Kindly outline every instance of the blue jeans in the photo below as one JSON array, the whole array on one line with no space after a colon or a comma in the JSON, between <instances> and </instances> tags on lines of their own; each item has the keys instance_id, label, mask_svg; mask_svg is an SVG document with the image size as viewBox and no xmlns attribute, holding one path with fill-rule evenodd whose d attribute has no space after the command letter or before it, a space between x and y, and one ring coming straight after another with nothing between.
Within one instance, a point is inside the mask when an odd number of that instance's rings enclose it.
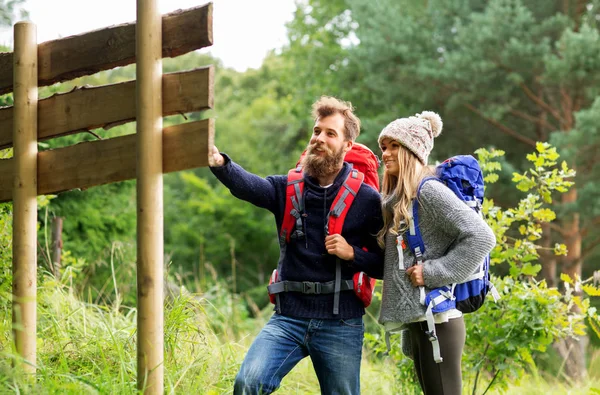
<instances>
[{"instance_id":1,"label":"blue jeans","mask_svg":"<svg viewBox=\"0 0 600 395\"><path fill-rule=\"evenodd\" d=\"M293 318L274 314L256 338L250 348L235 380L234 391L235 395L270 394L278 388L282 380L301 359L310 356L323 394L331 395L336 394L360 394L360 368L364 330L363 318L329 320Z\"/></svg>"}]
</instances>

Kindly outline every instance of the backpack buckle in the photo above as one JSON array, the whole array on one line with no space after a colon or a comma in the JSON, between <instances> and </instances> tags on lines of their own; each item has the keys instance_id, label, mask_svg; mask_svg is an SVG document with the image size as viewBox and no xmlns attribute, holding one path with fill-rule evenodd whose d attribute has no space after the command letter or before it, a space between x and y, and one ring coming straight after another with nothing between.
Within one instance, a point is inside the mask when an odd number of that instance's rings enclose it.
<instances>
[{"instance_id":1,"label":"backpack buckle","mask_svg":"<svg viewBox=\"0 0 600 395\"><path fill-rule=\"evenodd\" d=\"M293 239L299 239L304 237L304 232L303 232L300 230L295 230L291 235L290 237Z\"/></svg>"},{"instance_id":2,"label":"backpack buckle","mask_svg":"<svg viewBox=\"0 0 600 395\"><path fill-rule=\"evenodd\" d=\"M303 291L301 291L305 294L320 294L321 292L321 284L317 282L313 282L305 281L303 283Z\"/></svg>"},{"instance_id":3,"label":"backpack buckle","mask_svg":"<svg viewBox=\"0 0 600 395\"><path fill-rule=\"evenodd\" d=\"M426 330L425 333L428 338L429 341L432 342L437 341L438 338L434 332L435 331L430 331Z\"/></svg>"}]
</instances>

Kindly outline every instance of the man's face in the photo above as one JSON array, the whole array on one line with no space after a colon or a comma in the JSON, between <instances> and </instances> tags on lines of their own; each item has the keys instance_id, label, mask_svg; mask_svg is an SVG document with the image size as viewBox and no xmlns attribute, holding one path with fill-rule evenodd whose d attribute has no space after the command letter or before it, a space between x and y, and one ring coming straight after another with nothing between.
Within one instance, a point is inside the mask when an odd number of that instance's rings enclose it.
<instances>
[{"instance_id":1,"label":"man's face","mask_svg":"<svg viewBox=\"0 0 600 395\"><path fill-rule=\"evenodd\" d=\"M344 117L337 113L329 116L317 119L313 128L313 133L308 145L306 155L303 162L303 167L308 174L314 177L319 177L331 174L339 169L346 153L351 148L353 143L345 140L345 134Z\"/></svg>"}]
</instances>

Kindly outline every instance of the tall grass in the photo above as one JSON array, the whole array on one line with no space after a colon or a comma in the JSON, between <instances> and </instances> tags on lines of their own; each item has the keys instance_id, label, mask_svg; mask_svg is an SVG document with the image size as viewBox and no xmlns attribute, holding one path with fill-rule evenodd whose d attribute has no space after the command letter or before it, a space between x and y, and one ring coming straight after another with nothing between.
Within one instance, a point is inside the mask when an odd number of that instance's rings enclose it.
<instances>
[{"instance_id":1,"label":"tall grass","mask_svg":"<svg viewBox=\"0 0 600 395\"><path fill-rule=\"evenodd\" d=\"M124 307L118 309L100 306L82 301L75 296L71 289L48 278L38 292L38 362L36 379L33 383L21 370L12 366L17 358L11 350L11 314L9 309L3 309L0 323L2 356L0 364L0 392L48 394L60 393L65 394L100 393L121 394L136 393L136 309ZM167 303L165 311L165 393L228 393L243 350L238 344L218 338L210 323L205 310L208 305L200 298L182 295Z\"/></svg>"},{"instance_id":2,"label":"tall grass","mask_svg":"<svg viewBox=\"0 0 600 395\"><path fill-rule=\"evenodd\" d=\"M38 362L35 380L19 370L18 358L12 349L10 304L5 295L0 302L0 393L33 394L137 394L136 309L115 303L111 306L102 306L80 299L71 287L47 276L42 279L38 293ZM235 375L250 344L271 313L270 308L259 311L256 318L245 317L241 297L233 297L224 285L217 284L200 296L184 292L167 300L165 307L165 394L230 394ZM404 378L398 375L398 368L390 358L372 355L367 347L364 353L361 375L361 389L363 394L418 394L411 385L403 385ZM492 389L489 394L594 394L600 386L600 352L595 352L590 363L590 381L577 385L568 385L561 381L532 376L503 390ZM284 379L278 394L320 394L318 382L309 359L305 359Z\"/></svg>"},{"instance_id":3,"label":"tall grass","mask_svg":"<svg viewBox=\"0 0 600 395\"><path fill-rule=\"evenodd\" d=\"M0 326L2 355L0 363L0 393L71 394L136 394L136 310L129 307L104 307L80 300L69 287L47 277L38 291L38 362L35 382L19 369L18 357L11 350L11 309L2 309ZM262 316L238 324L241 335L238 342L226 329L229 317L208 299L183 293L167 303L165 310L165 393L226 394L231 392L234 377L251 341L270 315L269 311L262 312ZM309 361L305 360L286 378L279 392L285 394L319 394L318 382ZM362 377L364 394L396 393L393 389L393 366L377 366L365 360ZM212 300L219 300L223 290L212 289Z\"/></svg>"}]
</instances>

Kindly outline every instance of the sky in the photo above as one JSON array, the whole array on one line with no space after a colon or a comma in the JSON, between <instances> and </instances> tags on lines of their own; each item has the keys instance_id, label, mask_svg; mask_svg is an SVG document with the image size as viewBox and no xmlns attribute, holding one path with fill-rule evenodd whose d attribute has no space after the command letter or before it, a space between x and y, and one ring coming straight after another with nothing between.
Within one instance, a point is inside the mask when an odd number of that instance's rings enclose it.
<instances>
[{"instance_id":1,"label":"sky","mask_svg":"<svg viewBox=\"0 0 600 395\"><path fill-rule=\"evenodd\" d=\"M282 47L286 41L285 23L292 19L295 8L295 0L213 0L213 46L202 50L221 59L226 67L231 67L239 71L244 71L248 68L258 68L269 50ZM135 21L137 0L26 0L24 8L29 11L29 20L36 24L38 43L102 28L117 24ZM206 4L206 0L158 0L159 12L163 14L179 9L186 9ZM0 44L13 48L13 28L0 29Z\"/></svg>"}]
</instances>

